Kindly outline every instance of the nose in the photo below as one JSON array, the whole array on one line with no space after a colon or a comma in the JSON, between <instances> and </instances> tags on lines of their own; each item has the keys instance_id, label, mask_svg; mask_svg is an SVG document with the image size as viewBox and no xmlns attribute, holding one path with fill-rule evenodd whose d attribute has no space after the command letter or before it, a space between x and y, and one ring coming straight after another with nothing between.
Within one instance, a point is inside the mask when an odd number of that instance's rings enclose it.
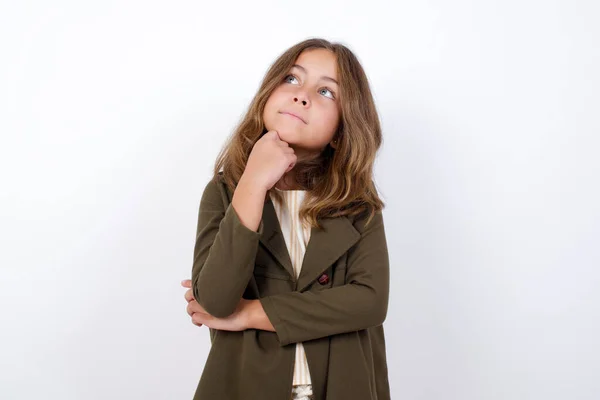
<instances>
[{"instance_id":1,"label":"nose","mask_svg":"<svg viewBox=\"0 0 600 400\"><path fill-rule=\"evenodd\" d=\"M300 103L304 106L306 106L309 102L308 96L303 92L302 93L296 94L293 98L294 102L296 103Z\"/></svg>"}]
</instances>

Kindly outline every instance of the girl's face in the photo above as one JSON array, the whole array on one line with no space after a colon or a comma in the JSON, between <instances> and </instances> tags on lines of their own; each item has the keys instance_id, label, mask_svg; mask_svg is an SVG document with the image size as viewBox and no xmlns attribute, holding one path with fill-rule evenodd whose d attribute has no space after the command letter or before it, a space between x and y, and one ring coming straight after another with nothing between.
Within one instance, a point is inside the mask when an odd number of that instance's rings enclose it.
<instances>
[{"instance_id":1,"label":"girl's face","mask_svg":"<svg viewBox=\"0 0 600 400\"><path fill-rule=\"evenodd\" d=\"M282 140L287 142L295 151L298 158L308 155L320 153L328 143L335 149L336 145L332 141L340 120L339 87L337 83L337 68L335 54L325 49L310 49L301 53L280 86L271 94L264 108L263 117L264 123L267 130L276 130Z\"/></svg>"}]
</instances>

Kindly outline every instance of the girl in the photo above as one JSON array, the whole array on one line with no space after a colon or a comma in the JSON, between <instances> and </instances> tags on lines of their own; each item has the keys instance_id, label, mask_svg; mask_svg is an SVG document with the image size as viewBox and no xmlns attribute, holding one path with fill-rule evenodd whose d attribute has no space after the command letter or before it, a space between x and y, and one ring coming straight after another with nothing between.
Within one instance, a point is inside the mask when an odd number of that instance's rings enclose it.
<instances>
[{"instance_id":1,"label":"girl","mask_svg":"<svg viewBox=\"0 0 600 400\"><path fill-rule=\"evenodd\" d=\"M247 113L216 160L213 177L205 187L200 204L191 280L185 280L187 311L195 325L210 327L211 348L193 400L280 400L297 399L338 400L385 400L390 398L383 326L387 314L389 290L389 261L382 212L384 204L378 195L373 179L373 166L382 138L379 120L366 75L355 55L346 46L313 37L295 45L283 53L269 69Z\"/></svg>"}]
</instances>

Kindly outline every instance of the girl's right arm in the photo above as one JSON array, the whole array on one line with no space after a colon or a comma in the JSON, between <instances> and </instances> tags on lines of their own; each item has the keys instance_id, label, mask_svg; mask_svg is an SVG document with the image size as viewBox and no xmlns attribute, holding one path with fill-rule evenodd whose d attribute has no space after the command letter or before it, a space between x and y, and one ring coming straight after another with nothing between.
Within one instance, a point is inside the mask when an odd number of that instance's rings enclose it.
<instances>
[{"instance_id":1,"label":"girl's right arm","mask_svg":"<svg viewBox=\"0 0 600 400\"><path fill-rule=\"evenodd\" d=\"M250 228L243 223L232 202L224 209L223 197L225 188L221 183L211 180L205 187L200 204L192 270L192 288L195 300L210 314L219 318L224 318L234 312L252 275L259 241L262 231L262 221L259 225L258 231ZM250 211L249 205L257 202L252 196L258 197L255 191L251 197L246 197L248 193L241 185L238 199L246 199L244 211ZM244 218L247 222L252 216L245 215ZM262 195L260 202L265 201Z\"/></svg>"},{"instance_id":2,"label":"girl's right arm","mask_svg":"<svg viewBox=\"0 0 600 400\"><path fill-rule=\"evenodd\" d=\"M255 143L244 172L237 185L231 203L225 208L223 204L224 188L220 183L211 180L205 187L200 204L192 271L192 286L194 298L208 313L218 318L225 318L235 311L252 276L260 237L262 233L262 213L266 193L281 177L295 165L296 157L291 147L285 142L281 140L275 131L269 131Z\"/></svg>"},{"instance_id":3,"label":"girl's right arm","mask_svg":"<svg viewBox=\"0 0 600 400\"><path fill-rule=\"evenodd\" d=\"M262 218L262 214L264 205L264 200L266 195L266 191L259 182L253 182L247 176L243 175L235 189L233 197L231 202L241 222L250 230L257 231Z\"/></svg>"}]
</instances>

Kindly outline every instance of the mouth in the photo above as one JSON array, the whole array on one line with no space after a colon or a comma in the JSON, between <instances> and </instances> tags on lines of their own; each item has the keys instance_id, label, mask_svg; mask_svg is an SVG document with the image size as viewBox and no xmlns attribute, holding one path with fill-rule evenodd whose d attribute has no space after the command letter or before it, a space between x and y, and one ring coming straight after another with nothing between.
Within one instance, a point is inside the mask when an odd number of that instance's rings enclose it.
<instances>
[{"instance_id":1,"label":"mouth","mask_svg":"<svg viewBox=\"0 0 600 400\"><path fill-rule=\"evenodd\" d=\"M291 117L299 120L306 124L306 121L302 118L299 116L295 114L290 112L280 111L281 114L287 115L291 116Z\"/></svg>"}]
</instances>

